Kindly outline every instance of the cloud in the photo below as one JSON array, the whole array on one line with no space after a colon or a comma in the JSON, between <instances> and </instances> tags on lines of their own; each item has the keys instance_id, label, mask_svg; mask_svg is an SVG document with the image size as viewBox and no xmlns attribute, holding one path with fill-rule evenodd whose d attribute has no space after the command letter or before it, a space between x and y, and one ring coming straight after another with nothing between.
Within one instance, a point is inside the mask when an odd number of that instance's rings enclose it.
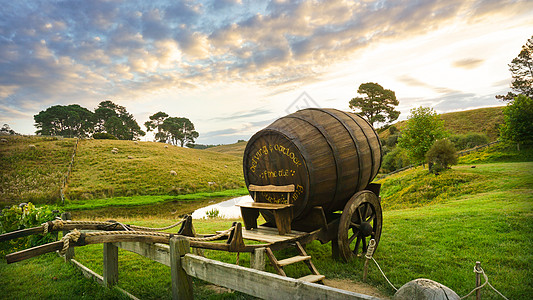
<instances>
[{"instance_id":1,"label":"cloud","mask_svg":"<svg viewBox=\"0 0 533 300\"><path fill-rule=\"evenodd\" d=\"M409 86L419 87L423 87L434 91L438 93L445 93L449 94L452 93L456 93L457 91L444 87L440 87L431 85L425 82L419 80L408 75L402 75L397 77L397 80L404 83Z\"/></svg>"},{"instance_id":2,"label":"cloud","mask_svg":"<svg viewBox=\"0 0 533 300\"><path fill-rule=\"evenodd\" d=\"M259 117L257 116L272 114L273 112L272 110L263 108L258 108L256 109L236 112L230 115L228 115L221 117L217 117L209 119L208 121L233 120L242 119L246 118L255 117Z\"/></svg>"},{"instance_id":3,"label":"cloud","mask_svg":"<svg viewBox=\"0 0 533 300\"><path fill-rule=\"evenodd\" d=\"M468 69L474 69L480 66L484 61L485 60L473 58L466 58L464 59L458 60L453 62L452 64L454 67Z\"/></svg>"}]
</instances>

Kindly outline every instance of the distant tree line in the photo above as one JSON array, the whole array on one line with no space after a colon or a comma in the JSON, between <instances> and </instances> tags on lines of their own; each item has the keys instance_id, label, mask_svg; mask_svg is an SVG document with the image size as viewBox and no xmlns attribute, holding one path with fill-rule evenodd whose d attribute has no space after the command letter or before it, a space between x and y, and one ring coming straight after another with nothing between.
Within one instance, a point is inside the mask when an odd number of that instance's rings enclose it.
<instances>
[{"instance_id":1,"label":"distant tree line","mask_svg":"<svg viewBox=\"0 0 533 300\"><path fill-rule=\"evenodd\" d=\"M35 125L38 129L35 134L42 135L55 135L67 137L89 137L96 133L106 133L122 140L136 140L145 135L145 132L140 127L134 118L133 115L127 112L125 107L116 104L108 100L100 102L97 108L93 112L77 104L67 105L57 105L50 107L34 116Z\"/></svg>"},{"instance_id":2,"label":"distant tree line","mask_svg":"<svg viewBox=\"0 0 533 300\"><path fill-rule=\"evenodd\" d=\"M155 141L164 143L168 143L181 146L182 147L185 145L189 146L194 144L195 139L198 138L199 134L195 129L194 125L188 118L180 117L171 117L166 113L161 111L149 117L150 120L144 123L145 126L148 132L153 131L155 132Z\"/></svg>"}]
</instances>

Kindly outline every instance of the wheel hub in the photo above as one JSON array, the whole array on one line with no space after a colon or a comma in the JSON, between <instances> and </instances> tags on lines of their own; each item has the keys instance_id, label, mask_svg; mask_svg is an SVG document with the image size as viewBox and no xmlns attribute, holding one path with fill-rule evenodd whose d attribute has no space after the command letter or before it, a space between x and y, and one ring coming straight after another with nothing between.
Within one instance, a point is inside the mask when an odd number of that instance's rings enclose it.
<instances>
[{"instance_id":1,"label":"wheel hub","mask_svg":"<svg viewBox=\"0 0 533 300\"><path fill-rule=\"evenodd\" d=\"M362 236L366 237L371 235L373 231L373 229L370 223L366 222L362 222L360 226L360 231L362 235Z\"/></svg>"}]
</instances>

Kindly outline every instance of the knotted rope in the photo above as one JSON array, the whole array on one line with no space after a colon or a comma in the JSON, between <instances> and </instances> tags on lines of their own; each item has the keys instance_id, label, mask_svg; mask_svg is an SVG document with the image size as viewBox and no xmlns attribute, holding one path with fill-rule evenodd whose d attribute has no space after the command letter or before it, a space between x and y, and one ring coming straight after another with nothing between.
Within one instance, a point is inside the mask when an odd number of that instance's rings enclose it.
<instances>
[{"instance_id":1,"label":"knotted rope","mask_svg":"<svg viewBox=\"0 0 533 300\"><path fill-rule=\"evenodd\" d=\"M372 259L372 257L376 247L376 243L374 239L371 239L369 243L367 251L365 255L365 258L370 259Z\"/></svg>"},{"instance_id":2,"label":"knotted rope","mask_svg":"<svg viewBox=\"0 0 533 300\"><path fill-rule=\"evenodd\" d=\"M155 228L147 227L132 225L126 225L122 223L113 221L114 222L106 221L81 221L63 220L60 218L49 222L42 223L43 229L43 233L45 234L52 230L57 230L61 229L66 225L93 225L114 226L118 226L122 227L125 231L161 231L173 228L183 223L187 219L185 218L171 225L165 227L159 228Z\"/></svg>"},{"instance_id":3,"label":"knotted rope","mask_svg":"<svg viewBox=\"0 0 533 300\"><path fill-rule=\"evenodd\" d=\"M492 286L489 282L488 277L485 273L483 269L480 266L478 271L478 269L475 265L474 268L473 272L476 273L481 274L484 276L485 282L481 285L472 290L470 293L460 298L460 299L464 299L468 297L474 292L482 288L486 285L487 285L490 287L498 294L503 298L506 300L508 300L508 298L507 298Z\"/></svg>"},{"instance_id":4,"label":"knotted rope","mask_svg":"<svg viewBox=\"0 0 533 300\"><path fill-rule=\"evenodd\" d=\"M58 252L62 255L64 255L67 251L70 245L70 241L73 240L71 241L77 242L81 235L81 232L76 229L74 229L63 237L61 240L63 242L63 246L61 250Z\"/></svg>"}]
</instances>

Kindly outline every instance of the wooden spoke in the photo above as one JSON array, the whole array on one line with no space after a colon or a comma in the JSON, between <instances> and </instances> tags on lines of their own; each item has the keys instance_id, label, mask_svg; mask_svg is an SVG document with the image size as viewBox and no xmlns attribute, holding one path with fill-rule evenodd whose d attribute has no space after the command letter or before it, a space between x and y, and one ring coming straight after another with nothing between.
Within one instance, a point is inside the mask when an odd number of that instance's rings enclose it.
<instances>
[{"instance_id":1,"label":"wooden spoke","mask_svg":"<svg viewBox=\"0 0 533 300\"><path fill-rule=\"evenodd\" d=\"M378 244L381 235L382 221L382 212L379 200L373 192L365 190L355 194L346 204L339 221L338 233L337 240L340 257L345 261L349 261L355 257L366 254L370 238L375 240Z\"/></svg>"}]
</instances>

